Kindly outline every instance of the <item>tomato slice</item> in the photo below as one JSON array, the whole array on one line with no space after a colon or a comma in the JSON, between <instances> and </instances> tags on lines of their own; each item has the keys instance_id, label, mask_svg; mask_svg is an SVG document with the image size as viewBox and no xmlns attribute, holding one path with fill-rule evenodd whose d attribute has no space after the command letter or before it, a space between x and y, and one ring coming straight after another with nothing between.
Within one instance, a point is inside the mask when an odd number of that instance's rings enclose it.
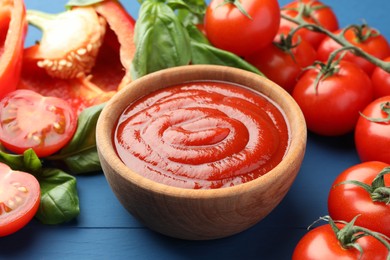
<instances>
[{"instance_id":1,"label":"tomato slice","mask_svg":"<svg viewBox=\"0 0 390 260\"><path fill-rule=\"evenodd\" d=\"M38 209L40 202L40 188L39 183L35 177L29 173L18 171L14 171L8 166L6 164L0 163L0 237L9 235L17 231L26 225L34 216Z\"/></svg>"},{"instance_id":2,"label":"tomato slice","mask_svg":"<svg viewBox=\"0 0 390 260\"><path fill-rule=\"evenodd\" d=\"M7 95L0 103L0 139L5 148L16 153L23 153L27 148L32 148L38 157L43 157L53 154L64 146L72 138L77 126L77 114L67 102L59 98L53 97L45 97L31 90L17 90Z\"/></svg>"}]
</instances>

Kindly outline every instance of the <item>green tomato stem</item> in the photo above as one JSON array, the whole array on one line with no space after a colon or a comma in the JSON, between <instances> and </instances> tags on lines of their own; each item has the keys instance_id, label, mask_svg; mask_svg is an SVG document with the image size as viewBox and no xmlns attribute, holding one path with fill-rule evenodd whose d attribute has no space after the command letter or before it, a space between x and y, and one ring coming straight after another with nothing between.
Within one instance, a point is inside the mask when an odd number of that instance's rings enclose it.
<instances>
[{"instance_id":1,"label":"green tomato stem","mask_svg":"<svg viewBox=\"0 0 390 260\"><path fill-rule=\"evenodd\" d=\"M347 30L351 28L356 28L356 25L351 25L343 29L340 34L336 34L330 31L319 25L306 22L302 17L302 11L295 17L290 17L282 14L283 18L296 24L301 28L306 28L312 31L323 33L332 39L339 44L344 47L349 47L354 54L363 58L375 65L381 68L390 74L390 62L386 62L364 51L360 48L352 44L346 39L344 35Z\"/></svg>"}]
</instances>

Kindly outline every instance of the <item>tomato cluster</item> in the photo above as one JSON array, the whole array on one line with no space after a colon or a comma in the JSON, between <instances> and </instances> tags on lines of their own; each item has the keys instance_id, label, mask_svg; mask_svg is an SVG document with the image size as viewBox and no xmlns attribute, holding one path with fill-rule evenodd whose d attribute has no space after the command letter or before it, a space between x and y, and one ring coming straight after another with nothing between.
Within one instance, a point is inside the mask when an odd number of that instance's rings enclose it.
<instances>
[{"instance_id":1,"label":"tomato cluster","mask_svg":"<svg viewBox=\"0 0 390 260\"><path fill-rule=\"evenodd\" d=\"M338 136L354 134L356 150L362 162L340 174L329 193L329 213L331 218L349 222L359 216L353 223L390 237L390 214L389 198L390 180L388 175L390 160L390 75L388 71L390 59L390 46L388 40L376 29L366 24L340 28L337 17L330 6L316 0L295 0L280 8L280 15L264 18L269 25L266 33L254 29L252 23L260 18L261 14L256 11L267 8L273 14L277 8L276 1L240 1L242 6L235 6L235 1L227 1L231 4L222 5L222 1L213 0L207 9L205 21L205 33L212 43L219 47L233 52L242 57L291 94L300 107L305 117L308 129L314 134L326 136ZM342 255L356 258L362 253L355 249L346 250L337 240L335 232L327 225L308 233L297 246L293 259L309 259L321 255L322 259L332 259ZM363 249L362 259L373 259L372 256L387 258L389 248L372 238L363 236L359 243ZM252 40L238 37L244 35ZM240 24L236 28L231 23ZM272 34L273 40L268 36Z\"/></svg>"}]
</instances>

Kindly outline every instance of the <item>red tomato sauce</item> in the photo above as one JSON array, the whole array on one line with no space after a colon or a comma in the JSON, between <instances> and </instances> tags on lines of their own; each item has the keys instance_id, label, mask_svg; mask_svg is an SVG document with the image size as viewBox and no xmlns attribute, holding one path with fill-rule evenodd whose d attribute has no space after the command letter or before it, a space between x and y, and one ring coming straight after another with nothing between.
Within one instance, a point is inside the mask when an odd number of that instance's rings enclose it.
<instances>
[{"instance_id":1,"label":"red tomato sauce","mask_svg":"<svg viewBox=\"0 0 390 260\"><path fill-rule=\"evenodd\" d=\"M122 161L131 169L149 179L168 185L185 188L202 189L212 189L232 186L253 180L273 169L283 158L287 149L289 141L289 130L283 113L271 100L247 88L223 82L206 81L187 83L162 89L152 93L136 101L128 106L120 117L114 135L114 141L117 152Z\"/></svg>"}]
</instances>

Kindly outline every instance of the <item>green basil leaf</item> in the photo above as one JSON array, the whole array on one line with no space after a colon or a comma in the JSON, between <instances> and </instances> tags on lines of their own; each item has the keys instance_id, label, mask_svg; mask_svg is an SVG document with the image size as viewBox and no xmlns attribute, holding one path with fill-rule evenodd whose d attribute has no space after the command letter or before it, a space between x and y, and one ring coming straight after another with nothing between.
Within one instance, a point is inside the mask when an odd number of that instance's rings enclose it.
<instances>
[{"instance_id":1,"label":"green basil leaf","mask_svg":"<svg viewBox=\"0 0 390 260\"><path fill-rule=\"evenodd\" d=\"M167 1L168 5L169 5L174 9L178 9L177 12L178 19L186 26L192 24L203 24L205 11L207 7L207 4L202 0L188 0L184 2L185 1L175 0L170 0L172 1ZM185 4L181 4L182 1ZM174 2L173 4L169 2ZM180 2L178 3L175 2Z\"/></svg>"},{"instance_id":2,"label":"green basil leaf","mask_svg":"<svg viewBox=\"0 0 390 260\"><path fill-rule=\"evenodd\" d=\"M242 69L253 72L260 75L265 76L257 68L244 60L240 57L230 52L222 50L212 46L208 41L204 35L193 25L187 27L192 40L191 39L192 64L210 64L227 66L234 67Z\"/></svg>"},{"instance_id":3,"label":"green basil leaf","mask_svg":"<svg viewBox=\"0 0 390 260\"><path fill-rule=\"evenodd\" d=\"M11 169L18 171L22 171L31 173L37 177L39 176L39 172L41 171L42 167L42 163L41 161L32 149L28 149L22 154L11 154L6 152L2 150L0 152L0 162L7 164Z\"/></svg>"},{"instance_id":4,"label":"green basil leaf","mask_svg":"<svg viewBox=\"0 0 390 260\"><path fill-rule=\"evenodd\" d=\"M79 116L77 129L71 141L56 154L45 158L46 159L65 167L73 174L82 174L95 172L101 170L101 167L97 152L96 143L96 124L99 116L105 104L102 104L87 108L81 112Z\"/></svg>"},{"instance_id":5,"label":"green basil leaf","mask_svg":"<svg viewBox=\"0 0 390 260\"><path fill-rule=\"evenodd\" d=\"M103 0L69 0L67 4L66 3L66 8L68 8L68 9L74 6L87 6L99 3L105 1Z\"/></svg>"},{"instance_id":6,"label":"green basil leaf","mask_svg":"<svg viewBox=\"0 0 390 260\"><path fill-rule=\"evenodd\" d=\"M190 39L187 31L170 7L164 3L156 1L144 1L141 6L138 19L135 28L135 34L134 38L136 46L136 52L131 67L132 78L136 79L150 73L166 68L189 64L191 58L190 43Z\"/></svg>"},{"instance_id":7,"label":"green basil leaf","mask_svg":"<svg viewBox=\"0 0 390 260\"><path fill-rule=\"evenodd\" d=\"M39 208L35 216L38 219L43 223L53 225L67 222L78 216L80 211L79 206L79 199L77 191L77 185L76 178L58 169L44 169L40 175L39 180L41 191L41 200Z\"/></svg>"}]
</instances>

